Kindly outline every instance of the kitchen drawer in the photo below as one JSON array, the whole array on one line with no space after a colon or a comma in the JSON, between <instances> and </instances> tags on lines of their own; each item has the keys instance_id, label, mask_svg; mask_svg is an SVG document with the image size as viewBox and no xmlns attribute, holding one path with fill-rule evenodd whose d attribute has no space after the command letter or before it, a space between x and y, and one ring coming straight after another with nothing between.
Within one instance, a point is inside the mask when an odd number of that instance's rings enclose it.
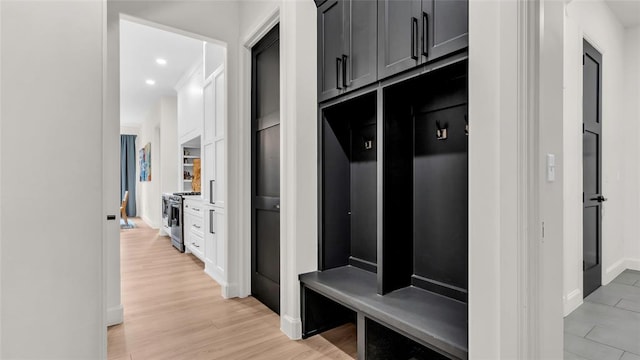
<instances>
[{"instance_id":1,"label":"kitchen drawer","mask_svg":"<svg viewBox=\"0 0 640 360\"><path fill-rule=\"evenodd\" d=\"M203 208L202 201L200 200L196 200L186 199L184 202L184 207L185 215L191 215L196 217L203 218Z\"/></svg>"},{"instance_id":2,"label":"kitchen drawer","mask_svg":"<svg viewBox=\"0 0 640 360\"><path fill-rule=\"evenodd\" d=\"M196 232L192 232L189 246L193 254L197 256L200 260L204 261L204 239L203 235L199 234Z\"/></svg>"},{"instance_id":3,"label":"kitchen drawer","mask_svg":"<svg viewBox=\"0 0 640 360\"><path fill-rule=\"evenodd\" d=\"M193 234L202 237L204 237L204 225L202 219L192 218L190 222L185 224L189 225L188 231L189 231Z\"/></svg>"}]
</instances>

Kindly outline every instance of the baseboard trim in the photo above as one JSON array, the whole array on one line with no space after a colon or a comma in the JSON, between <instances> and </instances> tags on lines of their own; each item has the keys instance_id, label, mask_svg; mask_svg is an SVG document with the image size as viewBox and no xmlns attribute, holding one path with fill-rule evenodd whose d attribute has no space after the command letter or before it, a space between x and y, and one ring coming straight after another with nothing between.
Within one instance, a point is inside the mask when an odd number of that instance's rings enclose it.
<instances>
[{"instance_id":1,"label":"baseboard trim","mask_svg":"<svg viewBox=\"0 0 640 360\"><path fill-rule=\"evenodd\" d=\"M223 298L227 299L239 297L238 285L234 283L226 283L223 285L221 285L221 290Z\"/></svg>"},{"instance_id":2,"label":"baseboard trim","mask_svg":"<svg viewBox=\"0 0 640 360\"><path fill-rule=\"evenodd\" d=\"M606 269L605 273L603 275L602 281L602 285L606 285L608 284L625 270L628 261L625 259L621 259Z\"/></svg>"},{"instance_id":3,"label":"baseboard trim","mask_svg":"<svg viewBox=\"0 0 640 360\"><path fill-rule=\"evenodd\" d=\"M152 221L146 216L145 215L141 215L141 218L150 228L155 229L159 229L159 227Z\"/></svg>"},{"instance_id":4,"label":"baseboard trim","mask_svg":"<svg viewBox=\"0 0 640 360\"><path fill-rule=\"evenodd\" d=\"M216 271L211 270L213 266L210 265L205 262L205 267L204 272L216 282L220 285L221 289L221 294L223 298L227 299L232 298L239 297L239 289L237 284L233 283L229 283L225 281L220 277Z\"/></svg>"},{"instance_id":5,"label":"baseboard trim","mask_svg":"<svg viewBox=\"0 0 640 360\"><path fill-rule=\"evenodd\" d=\"M568 315L578 308L579 306L583 304L583 300L582 291L579 289L574 289L565 297L564 302L564 316Z\"/></svg>"},{"instance_id":6,"label":"baseboard trim","mask_svg":"<svg viewBox=\"0 0 640 360\"><path fill-rule=\"evenodd\" d=\"M107 327L120 324L124 322L123 315L123 306L121 303L119 306L113 307L107 309L107 317L106 322Z\"/></svg>"},{"instance_id":7,"label":"baseboard trim","mask_svg":"<svg viewBox=\"0 0 640 360\"><path fill-rule=\"evenodd\" d=\"M627 258L625 264L626 262L626 268L632 270L640 271L640 259L633 259Z\"/></svg>"},{"instance_id":8,"label":"baseboard trim","mask_svg":"<svg viewBox=\"0 0 640 360\"><path fill-rule=\"evenodd\" d=\"M287 315L281 315L281 331L286 334L289 338L293 340L297 340L301 339L302 329L302 324L300 318L294 318Z\"/></svg>"}]
</instances>

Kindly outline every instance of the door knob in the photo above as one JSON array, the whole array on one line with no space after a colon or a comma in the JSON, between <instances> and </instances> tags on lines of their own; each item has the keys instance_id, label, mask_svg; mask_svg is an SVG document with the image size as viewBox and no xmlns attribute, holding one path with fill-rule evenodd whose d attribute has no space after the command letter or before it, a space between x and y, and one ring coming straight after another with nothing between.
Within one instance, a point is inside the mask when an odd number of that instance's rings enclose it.
<instances>
[{"instance_id":1,"label":"door knob","mask_svg":"<svg viewBox=\"0 0 640 360\"><path fill-rule=\"evenodd\" d=\"M603 202L609 200L602 195L599 195L594 198L589 199L591 200L601 202Z\"/></svg>"},{"instance_id":2,"label":"door knob","mask_svg":"<svg viewBox=\"0 0 640 360\"><path fill-rule=\"evenodd\" d=\"M275 210L276 209L280 209L280 205L279 204L275 204L277 205L274 205Z\"/></svg>"}]
</instances>

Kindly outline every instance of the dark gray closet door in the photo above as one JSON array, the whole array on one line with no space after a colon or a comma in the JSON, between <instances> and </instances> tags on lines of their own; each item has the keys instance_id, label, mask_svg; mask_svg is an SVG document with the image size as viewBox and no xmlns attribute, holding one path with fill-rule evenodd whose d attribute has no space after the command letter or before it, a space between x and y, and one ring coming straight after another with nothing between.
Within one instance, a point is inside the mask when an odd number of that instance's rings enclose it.
<instances>
[{"instance_id":1,"label":"dark gray closet door","mask_svg":"<svg viewBox=\"0 0 640 360\"><path fill-rule=\"evenodd\" d=\"M345 5L345 45L347 57L345 59L345 80L344 87L348 91L371 84L377 80L377 5L375 1L365 0L348 0Z\"/></svg>"},{"instance_id":2,"label":"dark gray closet door","mask_svg":"<svg viewBox=\"0 0 640 360\"><path fill-rule=\"evenodd\" d=\"M601 285L601 248L602 227L601 214L602 202L607 200L602 196L601 172L602 168L602 127L601 94L602 72L602 55L588 43L584 40L583 73L583 201L584 205L583 220L583 291L585 298Z\"/></svg>"},{"instance_id":3,"label":"dark gray closet door","mask_svg":"<svg viewBox=\"0 0 640 360\"><path fill-rule=\"evenodd\" d=\"M252 50L252 108L251 112L252 136L252 235L251 258L252 262L251 281L252 295L278 314L280 309L280 141L279 80L279 26L275 26Z\"/></svg>"}]
</instances>

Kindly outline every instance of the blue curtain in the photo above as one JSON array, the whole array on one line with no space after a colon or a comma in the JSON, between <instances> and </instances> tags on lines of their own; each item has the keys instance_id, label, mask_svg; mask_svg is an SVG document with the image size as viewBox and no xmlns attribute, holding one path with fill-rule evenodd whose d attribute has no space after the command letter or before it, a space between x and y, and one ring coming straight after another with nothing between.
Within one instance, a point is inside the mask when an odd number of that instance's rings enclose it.
<instances>
[{"instance_id":1,"label":"blue curtain","mask_svg":"<svg viewBox=\"0 0 640 360\"><path fill-rule=\"evenodd\" d=\"M127 210L127 216L136 216L136 161L135 157L136 151L135 145L136 135L121 135L121 194L120 201L124 196L125 191L129 191Z\"/></svg>"}]
</instances>

